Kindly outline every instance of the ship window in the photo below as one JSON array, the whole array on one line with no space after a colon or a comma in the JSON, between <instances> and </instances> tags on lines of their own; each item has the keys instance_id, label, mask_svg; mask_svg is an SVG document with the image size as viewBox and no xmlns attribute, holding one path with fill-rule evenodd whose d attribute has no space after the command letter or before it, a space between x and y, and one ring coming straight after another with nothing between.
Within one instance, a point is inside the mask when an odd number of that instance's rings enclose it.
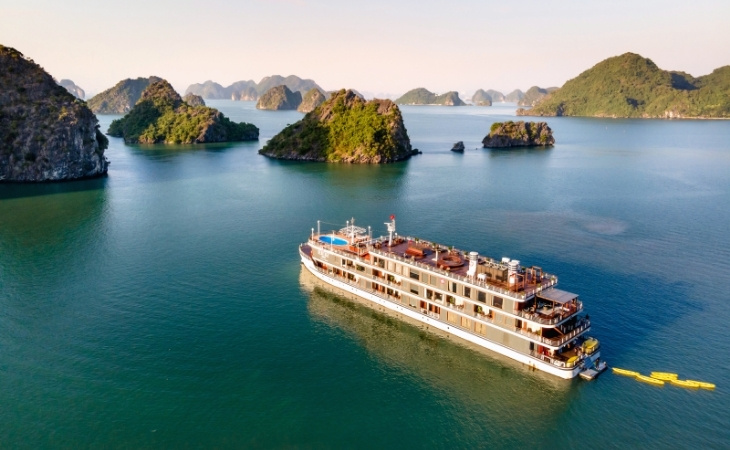
<instances>
[{"instance_id":1,"label":"ship window","mask_svg":"<svg viewBox=\"0 0 730 450\"><path fill-rule=\"evenodd\" d=\"M411 270L410 273L410 278L417 280L421 279L420 278L420 276L418 272Z\"/></svg>"},{"instance_id":2,"label":"ship window","mask_svg":"<svg viewBox=\"0 0 730 450\"><path fill-rule=\"evenodd\" d=\"M451 282L451 292L456 293L457 291L457 286L456 282Z\"/></svg>"},{"instance_id":3,"label":"ship window","mask_svg":"<svg viewBox=\"0 0 730 450\"><path fill-rule=\"evenodd\" d=\"M486 303L486 293L482 291L478 291L477 300L481 302Z\"/></svg>"},{"instance_id":4,"label":"ship window","mask_svg":"<svg viewBox=\"0 0 730 450\"><path fill-rule=\"evenodd\" d=\"M364 271L365 269L365 267L361 265L357 264L359 265L356 265L356 270L360 271Z\"/></svg>"},{"instance_id":5,"label":"ship window","mask_svg":"<svg viewBox=\"0 0 730 450\"><path fill-rule=\"evenodd\" d=\"M495 296L493 299L493 306L496 308L502 309L503 303L503 299L500 297Z\"/></svg>"},{"instance_id":6,"label":"ship window","mask_svg":"<svg viewBox=\"0 0 730 450\"><path fill-rule=\"evenodd\" d=\"M471 296L471 288L469 287L464 287L464 296L470 298Z\"/></svg>"},{"instance_id":7,"label":"ship window","mask_svg":"<svg viewBox=\"0 0 730 450\"><path fill-rule=\"evenodd\" d=\"M412 285L411 286L410 290L411 292L412 293L418 295L420 294L418 286Z\"/></svg>"}]
</instances>

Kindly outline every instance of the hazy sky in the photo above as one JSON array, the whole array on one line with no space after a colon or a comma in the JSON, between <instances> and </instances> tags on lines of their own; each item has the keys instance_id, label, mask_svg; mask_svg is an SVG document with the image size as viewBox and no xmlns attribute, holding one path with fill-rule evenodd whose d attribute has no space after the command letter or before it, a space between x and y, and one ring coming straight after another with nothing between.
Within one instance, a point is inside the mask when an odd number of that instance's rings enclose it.
<instances>
[{"instance_id":1,"label":"hazy sky","mask_svg":"<svg viewBox=\"0 0 730 450\"><path fill-rule=\"evenodd\" d=\"M434 1L365 0L357 2L326 0L251 0L247 1L197 0L0 0L0 44L13 47L40 64L57 79L70 78L89 93L98 93L125 78L154 75L166 78L181 92L190 84L211 79L226 86L237 80L259 79L274 74L309 77L328 90L346 87L377 94L401 94L414 87L424 87L438 94L452 89L468 94L479 88L509 91L518 88L558 86L604 59L630 51L652 59L661 69L682 70L698 77L730 62L730 0L655 1L529 0L470 0Z\"/></svg>"}]
</instances>

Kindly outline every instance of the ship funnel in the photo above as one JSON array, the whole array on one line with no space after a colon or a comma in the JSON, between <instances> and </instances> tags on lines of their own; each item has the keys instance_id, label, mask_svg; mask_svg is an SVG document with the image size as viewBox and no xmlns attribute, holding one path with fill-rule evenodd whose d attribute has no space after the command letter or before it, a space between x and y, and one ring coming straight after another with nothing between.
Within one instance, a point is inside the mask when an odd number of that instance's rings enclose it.
<instances>
[{"instance_id":1,"label":"ship funnel","mask_svg":"<svg viewBox=\"0 0 730 450\"><path fill-rule=\"evenodd\" d=\"M518 273L520 270L520 261L518 260L512 260L507 263L508 265L508 274L511 275Z\"/></svg>"},{"instance_id":2,"label":"ship funnel","mask_svg":"<svg viewBox=\"0 0 730 450\"><path fill-rule=\"evenodd\" d=\"M468 274L466 275L471 277L475 276L478 262L478 253L472 250L469 254L469 265L467 273Z\"/></svg>"}]
</instances>

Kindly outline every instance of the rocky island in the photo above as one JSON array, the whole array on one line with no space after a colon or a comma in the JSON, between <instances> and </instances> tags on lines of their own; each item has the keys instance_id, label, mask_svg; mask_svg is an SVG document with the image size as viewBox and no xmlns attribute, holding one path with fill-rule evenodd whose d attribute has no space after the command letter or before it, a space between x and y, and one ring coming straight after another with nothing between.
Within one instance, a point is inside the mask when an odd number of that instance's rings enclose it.
<instances>
[{"instance_id":1,"label":"rocky island","mask_svg":"<svg viewBox=\"0 0 730 450\"><path fill-rule=\"evenodd\" d=\"M94 96L88 101L88 105L95 114L124 114L130 111L140 98L144 90L151 84L161 80L159 77L152 76L148 78L126 79L121 81L114 86Z\"/></svg>"},{"instance_id":2,"label":"rocky island","mask_svg":"<svg viewBox=\"0 0 730 450\"><path fill-rule=\"evenodd\" d=\"M311 79L302 79L296 75L292 75L285 77L278 75L273 75L262 78L258 84L252 80L238 81L226 87L209 80L203 83L192 84L186 89L185 94L194 94L199 95L205 99L227 99L245 101L256 101L266 92L270 89L280 85L284 85L293 92L299 91L303 97L311 89L317 89L323 92L325 91Z\"/></svg>"},{"instance_id":3,"label":"rocky island","mask_svg":"<svg viewBox=\"0 0 730 450\"><path fill-rule=\"evenodd\" d=\"M316 88L312 88L305 94L300 105L297 108L298 111L305 113L311 112L312 111L326 100L326 95Z\"/></svg>"},{"instance_id":4,"label":"rocky island","mask_svg":"<svg viewBox=\"0 0 730 450\"><path fill-rule=\"evenodd\" d=\"M604 60L566 83L562 87L536 103L532 109L518 109L516 114L526 116L581 116L623 118L730 118L730 66L719 67L710 74L696 78L683 72L670 72L658 68L654 62L637 54L627 53Z\"/></svg>"},{"instance_id":5,"label":"rocky island","mask_svg":"<svg viewBox=\"0 0 730 450\"><path fill-rule=\"evenodd\" d=\"M106 175L109 163L104 155L109 140L99 131L97 118L83 101L77 99L40 67L17 50L0 45L0 135L0 181L11 182L34 182L68 180Z\"/></svg>"},{"instance_id":6,"label":"rocky island","mask_svg":"<svg viewBox=\"0 0 730 450\"><path fill-rule=\"evenodd\" d=\"M109 135L124 138L125 143L137 143L152 144L156 143L177 144L257 140L260 131L253 124L232 122L216 109L203 106L192 106L185 102L166 80L161 80L149 85L142 93L140 100L127 115L112 122L108 131Z\"/></svg>"},{"instance_id":7,"label":"rocky island","mask_svg":"<svg viewBox=\"0 0 730 450\"><path fill-rule=\"evenodd\" d=\"M256 105L256 109L269 110L296 110L302 102L302 96L300 92L293 92L285 85L278 85L267 90L259 99Z\"/></svg>"},{"instance_id":8,"label":"rocky island","mask_svg":"<svg viewBox=\"0 0 730 450\"><path fill-rule=\"evenodd\" d=\"M74 83L72 80L67 79L63 79L58 82L59 85L63 87L73 95L77 98L84 100L85 96L85 91Z\"/></svg>"},{"instance_id":9,"label":"rocky island","mask_svg":"<svg viewBox=\"0 0 730 450\"><path fill-rule=\"evenodd\" d=\"M457 92L452 91L439 95L433 93L424 88L417 88L409 91L394 101L396 104L403 105L433 105L456 106L464 106L467 104L461 100Z\"/></svg>"},{"instance_id":10,"label":"rocky island","mask_svg":"<svg viewBox=\"0 0 730 450\"><path fill-rule=\"evenodd\" d=\"M490 133L483 139L482 143L485 148L529 147L541 146L549 146L553 145L555 141L552 134L552 131L545 122L528 122L520 121L516 122L510 121L505 122L497 122L493 123L490 129Z\"/></svg>"},{"instance_id":11,"label":"rocky island","mask_svg":"<svg viewBox=\"0 0 730 450\"><path fill-rule=\"evenodd\" d=\"M307 161L352 163L388 163L405 160L419 152L412 148L398 105L389 100L372 100L367 102L351 90L340 90L312 111L306 114L303 119L287 127L269 141L258 153L271 158Z\"/></svg>"},{"instance_id":12,"label":"rocky island","mask_svg":"<svg viewBox=\"0 0 730 450\"><path fill-rule=\"evenodd\" d=\"M492 99L490 95L482 89L478 89L474 94L471 99L472 103L477 106L492 106Z\"/></svg>"},{"instance_id":13,"label":"rocky island","mask_svg":"<svg viewBox=\"0 0 730 450\"><path fill-rule=\"evenodd\" d=\"M544 89L537 86L533 86L526 91L521 99L517 102L519 106L533 106L545 97L550 93L558 89L557 87L552 87Z\"/></svg>"}]
</instances>

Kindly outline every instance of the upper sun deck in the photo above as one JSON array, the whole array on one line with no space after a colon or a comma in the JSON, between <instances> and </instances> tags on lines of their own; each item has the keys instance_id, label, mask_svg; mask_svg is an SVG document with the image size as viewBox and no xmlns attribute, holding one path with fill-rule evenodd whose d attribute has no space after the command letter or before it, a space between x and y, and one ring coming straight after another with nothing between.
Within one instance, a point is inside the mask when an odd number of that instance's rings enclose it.
<instances>
[{"instance_id":1,"label":"upper sun deck","mask_svg":"<svg viewBox=\"0 0 730 450\"><path fill-rule=\"evenodd\" d=\"M336 233L317 235L313 234L309 242L312 247L323 247L334 252L372 264L374 257L380 257L401 262L408 266L434 273L524 301L532 298L543 290L554 286L557 282L557 277L543 272L541 268L533 266L525 268L519 267L519 261L500 261L440 245L435 243L416 238L399 236L393 238L391 246L388 236L371 239L361 234L354 236L343 229Z\"/></svg>"}]
</instances>

